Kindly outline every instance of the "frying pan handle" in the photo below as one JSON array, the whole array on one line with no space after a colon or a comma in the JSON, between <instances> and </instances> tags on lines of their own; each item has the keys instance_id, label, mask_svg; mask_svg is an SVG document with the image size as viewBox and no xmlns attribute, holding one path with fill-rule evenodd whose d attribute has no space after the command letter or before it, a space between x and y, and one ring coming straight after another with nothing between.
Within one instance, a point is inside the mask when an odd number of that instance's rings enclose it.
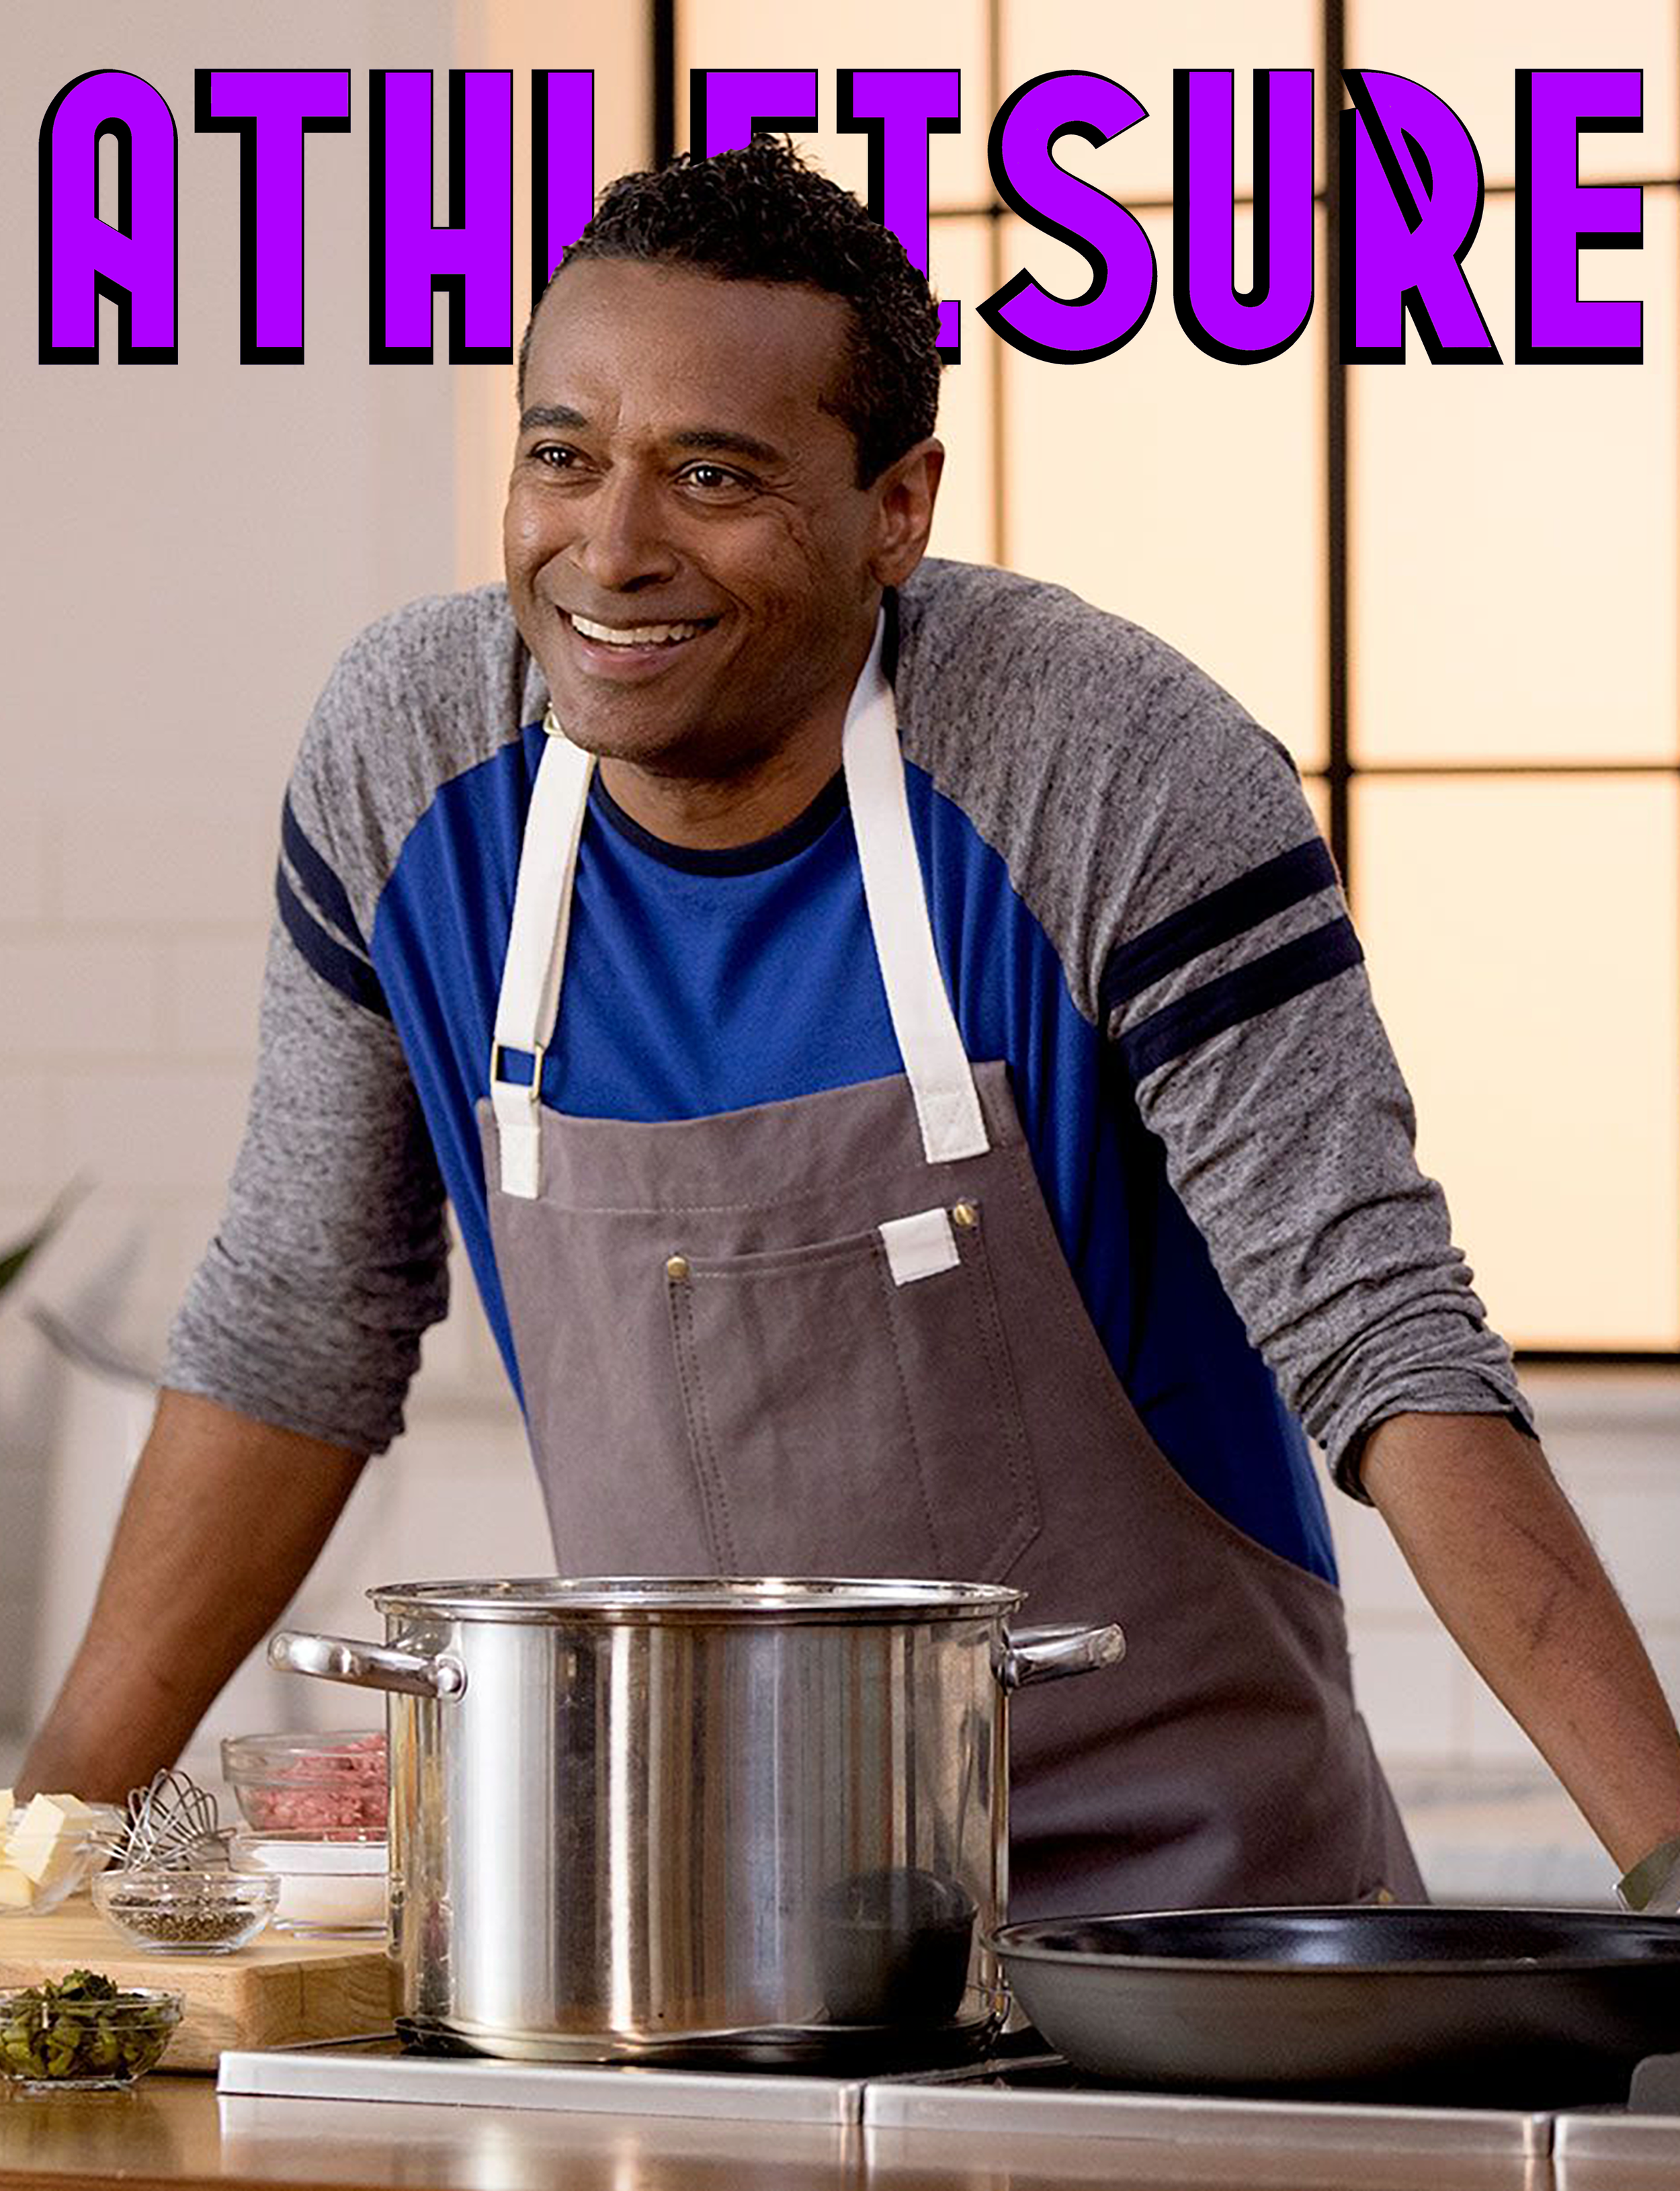
<instances>
[{"instance_id":1,"label":"frying pan handle","mask_svg":"<svg viewBox=\"0 0 1680 2191\"><path fill-rule=\"evenodd\" d=\"M1005 1690L1012 1691L1030 1684L1090 1671L1118 1664L1125 1655L1126 1643L1120 1626L1112 1624L1093 1627L1073 1624L1046 1624L1016 1629L1006 1635L996 1671Z\"/></svg>"},{"instance_id":2,"label":"frying pan handle","mask_svg":"<svg viewBox=\"0 0 1680 2191\"><path fill-rule=\"evenodd\" d=\"M467 1685L466 1668L458 1659L447 1655L436 1656L337 1636L281 1630L271 1637L267 1648L268 1663L275 1668L360 1687L444 1699L460 1697Z\"/></svg>"}]
</instances>

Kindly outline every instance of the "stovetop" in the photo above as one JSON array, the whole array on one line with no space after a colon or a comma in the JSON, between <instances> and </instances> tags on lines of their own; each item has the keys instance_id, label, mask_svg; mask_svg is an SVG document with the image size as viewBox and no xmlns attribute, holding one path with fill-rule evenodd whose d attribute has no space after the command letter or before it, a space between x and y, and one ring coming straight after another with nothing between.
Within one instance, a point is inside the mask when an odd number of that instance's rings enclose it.
<instances>
[{"instance_id":1,"label":"stovetop","mask_svg":"<svg viewBox=\"0 0 1680 2191\"><path fill-rule=\"evenodd\" d=\"M1135 2091L1087 2080L1028 2034L981 2063L960 2069L838 2078L804 2073L576 2065L407 2052L395 2036L223 2055L218 2091L271 2099L323 2098L828 2126L887 2133L933 2131L1193 2143L1238 2141L1257 2148L1471 2154L1680 2162L1680 2055L1655 2057L1635 2075L1630 2106L1571 2106L1565 2093L1544 2104L1491 2108L1435 2099L1415 2103L1317 2097L1250 2097Z\"/></svg>"}]
</instances>

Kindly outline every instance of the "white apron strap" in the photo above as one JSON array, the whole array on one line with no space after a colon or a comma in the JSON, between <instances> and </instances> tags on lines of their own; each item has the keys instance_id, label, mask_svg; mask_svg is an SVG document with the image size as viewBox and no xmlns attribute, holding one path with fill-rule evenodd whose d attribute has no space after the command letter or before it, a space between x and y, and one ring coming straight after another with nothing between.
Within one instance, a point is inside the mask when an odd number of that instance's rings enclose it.
<instances>
[{"instance_id":1,"label":"white apron strap","mask_svg":"<svg viewBox=\"0 0 1680 2191\"><path fill-rule=\"evenodd\" d=\"M884 617L846 712L842 755L870 924L891 1016L931 1164L982 1154L990 1144L974 1080L939 966L910 819L892 690L881 670ZM578 847L594 759L567 740L550 709L544 720L549 740L539 765L524 834L492 1049L489 1090L498 1130L501 1187L510 1195L533 1199L540 1191L539 1087L544 1046L558 1009ZM501 1053L508 1049L532 1053L533 1072L528 1086L501 1078Z\"/></svg>"},{"instance_id":2,"label":"white apron strap","mask_svg":"<svg viewBox=\"0 0 1680 2191\"><path fill-rule=\"evenodd\" d=\"M927 1160L933 1164L983 1153L990 1144L974 1080L940 969L910 817L892 688L880 669L886 619L878 620L872 651L849 703L843 737L843 761L870 924L890 1012L908 1079L910 1083Z\"/></svg>"},{"instance_id":3,"label":"white apron strap","mask_svg":"<svg viewBox=\"0 0 1680 2191\"><path fill-rule=\"evenodd\" d=\"M544 720L548 738L538 768L523 835L510 936L499 993L490 1062L490 1094L498 1131L501 1188L510 1195L534 1199L540 1189L539 1085L548 1033L555 1022L569 924L575 869L594 758L566 739L550 709ZM501 1078L501 1053L507 1049L530 1052L533 1060L528 1087Z\"/></svg>"}]
</instances>

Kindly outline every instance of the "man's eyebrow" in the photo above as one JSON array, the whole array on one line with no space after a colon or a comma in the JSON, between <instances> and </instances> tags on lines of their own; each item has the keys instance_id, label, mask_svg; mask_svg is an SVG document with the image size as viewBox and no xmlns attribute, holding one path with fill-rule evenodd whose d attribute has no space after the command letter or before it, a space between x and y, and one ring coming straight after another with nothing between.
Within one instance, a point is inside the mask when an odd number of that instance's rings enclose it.
<instances>
[{"instance_id":1,"label":"man's eyebrow","mask_svg":"<svg viewBox=\"0 0 1680 2191\"><path fill-rule=\"evenodd\" d=\"M565 405L537 405L527 408L521 416L519 430L521 434L539 428L576 429L586 426L588 422L583 414Z\"/></svg>"},{"instance_id":2,"label":"man's eyebrow","mask_svg":"<svg viewBox=\"0 0 1680 2191\"><path fill-rule=\"evenodd\" d=\"M669 437L673 447L709 452L740 454L771 465L784 464L787 460L783 452L739 430L723 427L697 427L680 430Z\"/></svg>"}]
</instances>

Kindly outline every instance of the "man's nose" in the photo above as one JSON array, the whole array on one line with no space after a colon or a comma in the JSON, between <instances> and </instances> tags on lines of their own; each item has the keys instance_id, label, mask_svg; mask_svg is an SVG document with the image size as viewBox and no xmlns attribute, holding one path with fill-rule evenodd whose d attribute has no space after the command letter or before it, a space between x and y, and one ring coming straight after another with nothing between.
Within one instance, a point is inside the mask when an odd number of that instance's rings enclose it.
<instances>
[{"instance_id":1,"label":"man's nose","mask_svg":"<svg viewBox=\"0 0 1680 2191\"><path fill-rule=\"evenodd\" d=\"M669 577L676 558L661 520L662 504L657 481L629 467L618 467L611 471L583 505L574 558L579 567L602 589L621 589Z\"/></svg>"}]
</instances>

